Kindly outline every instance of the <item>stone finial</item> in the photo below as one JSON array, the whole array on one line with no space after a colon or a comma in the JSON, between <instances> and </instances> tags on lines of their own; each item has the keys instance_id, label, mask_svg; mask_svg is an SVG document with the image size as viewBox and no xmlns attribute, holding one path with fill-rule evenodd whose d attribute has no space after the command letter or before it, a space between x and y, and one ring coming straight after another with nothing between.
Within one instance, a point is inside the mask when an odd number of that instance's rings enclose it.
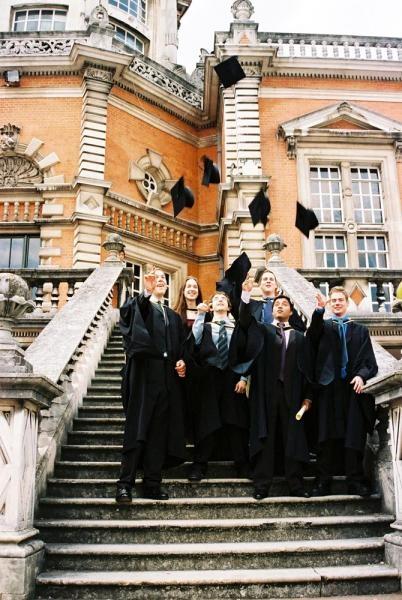
<instances>
[{"instance_id":1,"label":"stone finial","mask_svg":"<svg viewBox=\"0 0 402 600\"><path fill-rule=\"evenodd\" d=\"M28 372L32 371L31 365L25 360L23 352L12 335L12 328L16 319L21 317L25 314L33 311L35 307L35 303L29 299L30 294L28 285L22 278L15 274L9 273L0 273L0 372L14 373L19 372Z\"/></svg>"},{"instance_id":2,"label":"stone finial","mask_svg":"<svg viewBox=\"0 0 402 600\"><path fill-rule=\"evenodd\" d=\"M110 233L105 241L101 246L107 251L108 255L104 262L107 263L112 263L121 262L120 254L124 251L125 245L120 235L115 233Z\"/></svg>"},{"instance_id":3,"label":"stone finial","mask_svg":"<svg viewBox=\"0 0 402 600\"><path fill-rule=\"evenodd\" d=\"M254 8L252 2L249 0L236 0L233 4L231 8L232 13L235 19L243 21L250 20L252 15L254 12Z\"/></svg>"},{"instance_id":4,"label":"stone finial","mask_svg":"<svg viewBox=\"0 0 402 600\"><path fill-rule=\"evenodd\" d=\"M282 239L278 234L272 234L267 237L265 244L263 246L264 249L271 254L270 258L267 260L268 264L276 263L276 264L284 262L280 255L281 251L287 246Z\"/></svg>"},{"instance_id":5,"label":"stone finial","mask_svg":"<svg viewBox=\"0 0 402 600\"><path fill-rule=\"evenodd\" d=\"M20 128L17 126L10 123L3 125L0 129L0 150L4 152L11 151L15 151L16 146L18 141L18 136L20 132Z\"/></svg>"},{"instance_id":6,"label":"stone finial","mask_svg":"<svg viewBox=\"0 0 402 600\"><path fill-rule=\"evenodd\" d=\"M89 25L96 25L104 29L108 28L108 30L111 26L109 22L109 17L107 9L103 5L101 0L100 0L98 4L91 12L89 18Z\"/></svg>"}]
</instances>

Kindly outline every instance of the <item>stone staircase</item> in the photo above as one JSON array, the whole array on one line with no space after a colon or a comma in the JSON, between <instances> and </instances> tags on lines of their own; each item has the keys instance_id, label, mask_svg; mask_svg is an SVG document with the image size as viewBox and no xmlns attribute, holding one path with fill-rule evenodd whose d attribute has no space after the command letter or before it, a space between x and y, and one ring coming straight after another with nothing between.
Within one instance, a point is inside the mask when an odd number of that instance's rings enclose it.
<instances>
[{"instance_id":1,"label":"stone staircase","mask_svg":"<svg viewBox=\"0 0 402 600\"><path fill-rule=\"evenodd\" d=\"M47 496L41 499L36 524L46 545L45 569L37 578L37 599L141 599L284 598L375 594L374 598L385 598L401 589L397 570L384 564L383 536L394 516L381 513L381 501L377 495L365 499L344 495L345 483L343 477L336 477L334 485L336 495L324 498L300 499L285 496L285 482L278 477L274 484L274 496L259 502L251 498L252 486L250 481L235 478L230 464L223 462L211 463L207 479L199 483L189 483L185 476L186 465L170 470L165 481L172 499L165 502L137 498L131 505L119 506L114 502L115 482L118 475L123 423L120 395L120 371L124 358L120 334L115 330L109 342L57 465L54 477L48 481Z\"/></svg>"}]
</instances>

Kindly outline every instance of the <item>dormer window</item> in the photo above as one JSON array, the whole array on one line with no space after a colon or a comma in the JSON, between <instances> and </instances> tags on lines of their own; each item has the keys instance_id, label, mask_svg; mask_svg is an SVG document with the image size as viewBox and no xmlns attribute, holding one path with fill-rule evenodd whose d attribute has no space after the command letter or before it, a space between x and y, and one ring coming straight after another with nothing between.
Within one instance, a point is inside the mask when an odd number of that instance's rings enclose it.
<instances>
[{"instance_id":1,"label":"dormer window","mask_svg":"<svg viewBox=\"0 0 402 600\"><path fill-rule=\"evenodd\" d=\"M143 54L144 54L144 42L130 30L119 25L115 25L115 38L126 45L126 46Z\"/></svg>"},{"instance_id":2,"label":"dormer window","mask_svg":"<svg viewBox=\"0 0 402 600\"><path fill-rule=\"evenodd\" d=\"M56 9L34 8L36 9L22 10L16 10L14 16L13 31L20 32L55 31L64 31L66 27L67 9Z\"/></svg>"},{"instance_id":3,"label":"dormer window","mask_svg":"<svg viewBox=\"0 0 402 600\"><path fill-rule=\"evenodd\" d=\"M109 5L113 6L125 12L129 15L136 18L141 22L145 24L146 23L147 1L145 0L108 0Z\"/></svg>"}]
</instances>

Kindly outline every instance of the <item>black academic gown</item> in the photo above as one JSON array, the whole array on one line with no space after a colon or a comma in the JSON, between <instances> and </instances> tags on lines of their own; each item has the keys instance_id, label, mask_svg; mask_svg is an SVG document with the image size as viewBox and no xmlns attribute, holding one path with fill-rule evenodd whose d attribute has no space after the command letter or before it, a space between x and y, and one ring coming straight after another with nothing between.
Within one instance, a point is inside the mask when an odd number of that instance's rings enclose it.
<instances>
[{"instance_id":1,"label":"black academic gown","mask_svg":"<svg viewBox=\"0 0 402 600\"><path fill-rule=\"evenodd\" d=\"M249 304L250 308L251 315L255 318L257 322L262 322L262 316L264 304L263 300L257 300L251 299ZM306 329L305 325L302 320L300 316L294 311L290 317L289 321L289 325L294 329L298 331L304 332Z\"/></svg>"},{"instance_id":2,"label":"black academic gown","mask_svg":"<svg viewBox=\"0 0 402 600\"><path fill-rule=\"evenodd\" d=\"M251 361L250 372L251 376L250 393L250 458L253 459L263 448L272 428L276 426L273 417L274 395L280 369L281 347L281 341L275 326L262 324L252 314L252 306L241 302L239 323L243 331L247 333L246 343L241 352L243 362ZM287 457L300 462L308 462L309 456L305 434L303 421L297 421L295 417L301 406L303 400L311 397L310 388L303 373L302 362L305 344L304 335L299 331L291 330L287 347L284 380L284 392L289 413L287 444L285 451Z\"/></svg>"},{"instance_id":3,"label":"black academic gown","mask_svg":"<svg viewBox=\"0 0 402 600\"><path fill-rule=\"evenodd\" d=\"M138 298L130 299L120 308L120 328L122 332L126 359L122 382L122 398L126 419L123 446L123 453L137 447L139 443L146 442L149 427L156 404L160 395L167 395L169 408L168 427L168 441L166 466L182 463L186 459L183 409L180 379L175 370L175 363L182 358L184 332L181 317L170 308L165 307L166 323L160 310L155 307L142 293Z\"/></svg>"},{"instance_id":4,"label":"black academic gown","mask_svg":"<svg viewBox=\"0 0 402 600\"><path fill-rule=\"evenodd\" d=\"M356 394L350 382L356 376L360 376L364 382L376 375L378 369L368 330L365 326L352 321L347 323L346 338L348 357L346 380L341 380L341 347L337 324L330 319L324 321L322 312L315 310L306 335L307 349L305 356L309 379L315 384L318 413L318 442L324 442L330 439L344 439L345 447L360 451L364 450L367 433L372 433L375 422L375 402L373 396L366 394Z\"/></svg>"}]
</instances>

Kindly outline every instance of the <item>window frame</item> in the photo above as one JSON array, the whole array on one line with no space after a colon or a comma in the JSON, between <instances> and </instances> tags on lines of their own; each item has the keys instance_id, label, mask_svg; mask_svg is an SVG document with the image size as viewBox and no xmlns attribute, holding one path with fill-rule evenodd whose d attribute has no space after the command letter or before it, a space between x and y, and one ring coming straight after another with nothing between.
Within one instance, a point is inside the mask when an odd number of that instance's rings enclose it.
<instances>
[{"instance_id":1,"label":"window frame","mask_svg":"<svg viewBox=\"0 0 402 600\"><path fill-rule=\"evenodd\" d=\"M40 4L22 8L14 7L12 15L12 31L17 33L54 32L62 32L66 31L68 11L68 6L62 5L49 5ZM42 15L44 11L48 12L52 11L52 27L49 29L41 29ZM34 12L39 12L38 20L38 27L33 30L27 29L27 24L29 21L29 14ZM64 21L64 29L55 29L54 27L56 12L63 13ZM24 29L16 29L17 19L17 15L25 12Z\"/></svg>"},{"instance_id":2,"label":"window frame","mask_svg":"<svg viewBox=\"0 0 402 600\"><path fill-rule=\"evenodd\" d=\"M375 165L370 166L366 165L362 165L354 164L356 165L351 165L350 170L352 189L352 193L353 213L355 222L361 227L368 226L375 226L375 227L384 225L384 208L382 184L382 176L381 169ZM361 170L366 169L369 171L375 169L379 174L378 180L379 190L380 208L378 209L374 208L373 203L373 198L372 194L363 194L361 190L362 183L370 183L375 180L369 179L365 180L362 178L354 179L353 174L353 169ZM370 221L366 221L364 217L367 211L370 211L374 218L375 211L379 211L381 215L381 221L377 222L373 219ZM355 195L353 189L354 182L359 183L359 195L356 197L360 198L360 206L356 209L355 202ZM371 200L371 205L369 209L364 207L364 196L369 196ZM359 221L356 216L356 212L360 211L362 214L363 219Z\"/></svg>"},{"instance_id":3,"label":"window frame","mask_svg":"<svg viewBox=\"0 0 402 600\"><path fill-rule=\"evenodd\" d=\"M317 249L316 244L314 245L315 249L316 258L317 260L317 255L322 255L324 258L324 265L316 268L337 269L344 268L348 268L348 250L346 236L343 234L332 233L326 232L326 233L315 235L314 240L314 244L321 237L323 241L323 249ZM336 246L336 238L342 238L344 245L344 250L338 250ZM327 258L326 258L328 254L333 254L335 263L333 267L327 265ZM341 255L345 257L345 266L339 266L337 257ZM326 243L332 237L335 246L331 249L326 247Z\"/></svg>"},{"instance_id":4,"label":"window frame","mask_svg":"<svg viewBox=\"0 0 402 600\"><path fill-rule=\"evenodd\" d=\"M389 255L387 239L386 235L382 234L372 233L368 234L359 232L356 238L357 243L358 260L360 264L360 256L363 255L366 257L366 266L359 266L360 269L389 269L389 264L388 255ZM368 254L373 254L377 257L381 255L385 257L385 265L378 265L378 261L376 257L376 260L376 266L369 266ZM367 247L367 238L374 238L376 247L374 251L370 251ZM377 242L380 238L384 240L385 250L383 251L378 249L378 245ZM359 240L364 240L365 244L364 251L359 250Z\"/></svg>"},{"instance_id":5,"label":"window frame","mask_svg":"<svg viewBox=\"0 0 402 600\"><path fill-rule=\"evenodd\" d=\"M310 164L309 172L310 192L310 204L321 224L338 226L345 222L345 218L342 193L342 177L341 170L339 165L321 164ZM329 172L332 169L336 169L339 175L339 179L335 179L322 177L311 178L312 169L328 169ZM340 204L339 208L334 207L333 199L334 195L331 189L331 184L333 181L339 182L339 196ZM324 211L330 211L333 220L328 221L322 218ZM329 182L329 191L326 195L322 190L322 186L321 183ZM323 196L327 196L329 196L330 204L329 208L323 206ZM314 181L318 182L319 192L313 192L312 185ZM340 211L341 217L339 221L334 220L334 211ZM313 196L319 197L319 206L314 205Z\"/></svg>"},{"instance_id":6,"label":"window frame","mask_svg":"<svg viewBox=\"0 0 402 600\"><path fill-rule=\"evenodd\" d=\"M115 33L114 38L115 39L129 48L144 55L145 55L145 42L137 34L136 30L121 24L117 21L111 20L112 23L115 29ZM127 35L132 36L137 44L137 42L142 45L142 50L127 43ZM125 33L125 37L124 41L117 37L117 30L119 29Z\"/></svg>"},{"instance_id":7,"label":"window frame","mask_svg":"<svg viewBox=\"0 0 402 600\"><path fill-rule=\"evenodd\" d=\"M8 265L0 266L1 269L33 269L37 268L40 264L40 258L39 254L40 246L40 234L21 234L9 235L5 234L0 236L0 240L5 239L10 240L9 255L8 261ZM12 240L23 239L22 258L22 266L11 266L10 264L12 252ZM28 266L29 253L30 249L30 243L31 239L35 239L39 240L38 255L38 260L37 264L32 266Z\"/></svg>"},{"instance_id":8,"label":"window frame","mask_svg":"<svg viewBox=\"0 0 402 600\"><path fill-rule=\"evenodd\" d=\"M148 0L108 0L108 5L128 15L129 17L134 18L146 26L148 14ZM130 6L136 4L138 7L137 12L130 10ZM123 6L127 3L127 9ZM144 7L141 5L144 4Z\"/></svg>"}]
</instances>

